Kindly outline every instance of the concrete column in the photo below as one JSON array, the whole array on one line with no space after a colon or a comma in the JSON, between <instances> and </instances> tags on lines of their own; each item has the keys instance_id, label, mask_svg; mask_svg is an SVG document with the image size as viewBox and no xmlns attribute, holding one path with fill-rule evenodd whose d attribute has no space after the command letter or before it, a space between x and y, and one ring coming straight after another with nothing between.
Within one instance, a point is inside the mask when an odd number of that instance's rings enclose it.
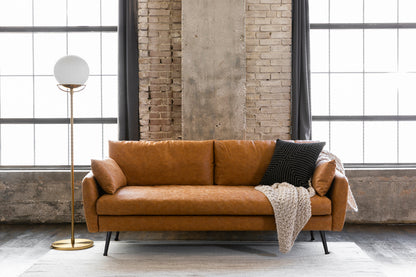
<instances>
[{"instance_id":1,"label":"concrete column","mask_svg":"<svg viewBox=\"0 0 416 277\"><path fill-rule=\"evenodd\" d=\"M245 108L246 96L245 85L246 77L245 24L245 0L182 0L182 83L183 87L182 106L182 121L183 139L189 140L212 139L245 139Z\"/></svg>"}]
</instances>

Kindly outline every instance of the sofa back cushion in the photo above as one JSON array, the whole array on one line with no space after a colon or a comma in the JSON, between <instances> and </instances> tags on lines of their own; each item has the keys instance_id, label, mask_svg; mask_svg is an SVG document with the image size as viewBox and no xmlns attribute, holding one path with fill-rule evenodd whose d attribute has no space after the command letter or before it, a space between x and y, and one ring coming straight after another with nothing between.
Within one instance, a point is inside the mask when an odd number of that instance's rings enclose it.
<instances>
[{"instance_id":1,"label":"sofa back cushion","mask_svg":"<svg viewBox=\"0 0 416 277\"><path fill-rule=\"evenodd\" d=\"M275 146L275 140L256 141L250 140L218 140L214 142L215 164L215 184L222 185L258 185L269 164L273 154Z\"/></svg>"},{"instance_id":2,"label":"sofa back cushion","mask_svg":"<svg viewBox=\"0 0 416 277\"><path fill-rule=\"evenodd\" d=\"M128 185L213 185L213 170L214 165L213 150L213 141L175 141L109 141L109 156L116 161L126 176Z\"/></svg>"}]
</instances>

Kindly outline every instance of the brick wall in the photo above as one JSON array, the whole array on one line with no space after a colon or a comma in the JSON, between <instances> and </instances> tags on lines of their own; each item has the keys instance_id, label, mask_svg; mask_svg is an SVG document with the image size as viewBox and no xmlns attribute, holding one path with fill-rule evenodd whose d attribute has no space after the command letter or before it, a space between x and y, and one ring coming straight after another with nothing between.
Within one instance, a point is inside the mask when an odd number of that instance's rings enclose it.
<instances>
[{"instance_id":1,"label":"brick wall","mask_svg":"<svg viewBox=\"0 0 416 277\"><path fill-rule=\"evenodd\" d=\"M246 123L246 139L272 139L279 138L288 139L290 135L290 106L291 50L291 0L246 0L246 62L247 66ZM141 138L153 140L166 139L181 139L181 0L139 0L139 61L140 87L139 91L140 109Z\"/></svg>"},{"instance_id":2,"label":"brick wall","mask_svg":"<svg viewBox=\"0 0 416 277\"><path fill-rule=\"evenodd\" d=\"M139 89L140 115L140 122L141 138L148 140L177 139L181 137L181 0L138 0L139 12L139 75L140 85Z\"/></svg>"},{"instance_id":3,"label":"brick wall","mask_svg":"<svg viewBox=\"0 0 416 277\"><path fill-rule=\"evenodd\" d=\"M290 138L290 96L291 74L291 0L247 0L246 21L246 47L247 51L246 58L247 59L246 108L247 112L246 117L246 139L269 139L282 138L286 139Z\"/></svg>"}]
</instances>

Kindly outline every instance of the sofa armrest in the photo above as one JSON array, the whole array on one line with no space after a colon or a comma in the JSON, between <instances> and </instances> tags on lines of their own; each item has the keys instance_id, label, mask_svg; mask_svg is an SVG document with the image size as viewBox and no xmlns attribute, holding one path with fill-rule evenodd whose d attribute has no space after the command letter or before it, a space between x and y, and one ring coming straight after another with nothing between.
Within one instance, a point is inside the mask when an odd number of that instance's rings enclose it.
<instances>
[{"instance_id":1,"label":"sofa armrest","mask_svg":"<svg viewBox=\"0 0 416 277\"><path fill-rule=\"evenodd\" d=\"M327 195L331 199L332 205L332 231L341 231L344 225L346 214L346 210L348 194L348 181L346 177L342 174L337 171L333 182L330 190Z\"/></svg>"},{"instance_id":2,"label":"sofa armrest","mask_svg":"<svg viewBox=\"0 0 416 277\"><path fill-rule=\"evenodd\" d=\"M96 203L100 195L99 188L97 183L91 171L84 178L82 182L83 202L84 211L88 230L90 232L99 232L98 217L96 210Z\"/></svg>"}]
</instances>

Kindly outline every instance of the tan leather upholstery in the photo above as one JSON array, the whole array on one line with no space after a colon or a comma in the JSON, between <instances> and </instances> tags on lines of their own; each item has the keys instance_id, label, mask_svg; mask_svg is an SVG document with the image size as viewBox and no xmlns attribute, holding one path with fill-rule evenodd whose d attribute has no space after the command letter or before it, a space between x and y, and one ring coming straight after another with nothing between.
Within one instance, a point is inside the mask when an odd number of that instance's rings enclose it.
<instances>
[{"instance_id":1,"label":"tan leather upholstery","mask_svg":"<svg viewBox=\"0 0 416 277\"><path fill-rule=\"evenodd\" d=\"M322 196L326 195L326 194L330 188L332 183L335 176L336 164L335 160L333 160L329 162L325 162L318 165L315 170L312 179L312 185L318 195Z\"/></svg>"},{"instance_id":2,"label":"tan leather upholstery","mask_svg":"<svg viewBox=\"0 0 416 277\"><path fill-rule=\"evenodd\" d=\"M100 216L99 222L100 226L99 232L114 231L275 231L276 228L274 216ZM305 226L303 230L331 230L331 215L325 216L313 216Z\"/></svg>"},{"instance_id":3,"label":"tan leather upholstery","mask_svg":"<svg viewBox=\"0 0 416 277\"><path fill-rule=\"evenodd\" d=\"M110 194L114 194L119 188L127 185L126 177L116 162L113 159L109 158L104 160L97 160L91 159L91 167L92 171L100 186L105 192Z\"/></svg>"},{"instance_id":4,"label":"tan leather upholstery","mask_svg":"<svg viewBox=\"0 0 416 277\"><path fill-rule=\"evenodd\" d=\"M115 195L104 195L97 201L97 213L100 215L273 215L273 210L268 200L264 194L256 190L251 186L182 186L168 185L166 186L129 186L119 189ZM313 215L327 215L331 214L331 201L326 197L321 197L316 195L311 199Z\"/></svg>"},{"instance_id":5,"label":"tan leather upholstery","mask_svg":"<svg viewBox=\"0 0 416 277\"><path fill-rule=\"evenodd\" d=\"M272 208L265 196L252 187L259 182L272 157L275 141L217 141L215 150L213 141L181 141L149 142L110 142L110 156L118 163L125 174L129 186L121 188L113 195L104 194L91 172L82 181L84 209L89 232L106 231L250 231L276 230ZM339 231L343 228L347 203L348 183L346 177L337 172L326 198L316 195L311 199L312 216L303 230L328 230ZM219 184L214 186L214 151L216 156L215 181Z\"/></svg>"},{"instance_id":6,"label":"tan leather upholstery","mask_svg":"<svg viewBox=\"0 0 416 277\"><path fill-rule=\"evenodd\" d=\"M326 215L322 216L312 216L308 222L304 227L303 230L308 231L312 230L328 231L332 230L332 225L331 227L332 221L332 216L330 215Z\"/></svg>"},{"instance_id":7,"label":"tan leather upholstery","mask_svg":"<svg viewBox=\"0 0 416 277\"><path fill-rule=\"evenodd\" d=\"M100 232L117 231L276 231L276 224L273 216L268 215L263 216L100 216ZM331 230L331 224L332 220L330 215L324 216L315 216L310 219L303 230L320 230L327 231Z\"/></svg>"},{"instance_id":8,"label":"tan leather upholstery","mask_svg":"<svg viewBox=\"0 0 416 277\"><path fill-rule=\"evenodd\" d=\"M86 218L87 226L89 232L98 232L98 217L96 211L96 203L100 195L99 193L99 189L98 185L95 180L92 172L89 172L84 178L82 182L83 200L84 213Z\"/></svg>"},{"instance_id":9,"label":"tan leather upholstery","mask_svg":"<svg viewBox=\"0 0 416 277\"><path fill-rule=\"evenodd\" d=\"M341 231L343 228L345 220L348 192L348 182L345 176L338 172L337 171L334 180L330 190L327 195L331 199L332 203L332 231Z\"/></svg>"},{"instance_id":10,"label":"tan leather upholstery","mask_svg":"<svg viewBox=\"0 0 416 277\"><path fill-rule=\"evenodd\" d=\"M250 185L254 186L259 184L271 160L275 146L275 141L270 141L236 140L228 140L220 141L218 140L214 142L215 162L215 183L219 185Z\"/></svg>"},{"instance_id":11,"label":"tan leather upholstery","mask_svg":"<svg viewBox=\"0 0 416 277\"><path fill-rule=\"evenodd\" d=\"M109 141L109 156L116 161L126 176L128 185L213 185L213 141L209 140L207 141L160 141L156 142L152 141Z\"/></svg>"},{"instance_id":12,"label":"tan leather upholstery","mask_svg":"<svg viewBox=\"0 0 416 277\"><path fill-rule=\"evenodd\" d=\"M274 216L100 216L99 222L100 224L100 232L111 231L252 231L275 230Z\"/></svg>"}]
</instances>

